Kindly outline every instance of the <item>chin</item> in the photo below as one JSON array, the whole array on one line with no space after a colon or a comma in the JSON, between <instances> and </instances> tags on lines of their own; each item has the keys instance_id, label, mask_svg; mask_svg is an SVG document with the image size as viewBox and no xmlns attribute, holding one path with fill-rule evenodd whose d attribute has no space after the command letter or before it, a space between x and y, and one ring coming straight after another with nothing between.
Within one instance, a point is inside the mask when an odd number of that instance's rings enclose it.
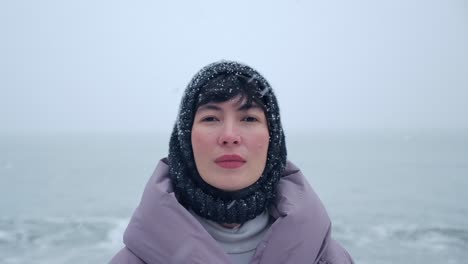
<instances>
[{"instance_id":1,"label":"chin","mask_svg":"<svg viewBox=\"0 0 468 264\"><path fill-rule=\"evenodd\" d=\"M248 185L241 184L237 183L234 183L230 184L218 184L217 186L213 186L224 191L237 191L242 189L248 186Z\"/></svg>"}]
</instances>

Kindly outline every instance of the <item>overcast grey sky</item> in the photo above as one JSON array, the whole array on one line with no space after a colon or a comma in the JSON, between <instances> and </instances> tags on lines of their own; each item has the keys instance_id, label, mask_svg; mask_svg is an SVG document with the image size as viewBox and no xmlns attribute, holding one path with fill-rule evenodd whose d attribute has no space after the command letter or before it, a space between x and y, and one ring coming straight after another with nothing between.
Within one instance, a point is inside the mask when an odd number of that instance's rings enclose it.
<instances>
[{"instance_id":1,"label":"overcast grey sky","mask_svg":"<svg viewBox=\"0 0 468 264\"><path fill-rule=\"evenodd\" d=\"M108 0L98 1L24 1L0 1L0 127L2 132L30 131L170 131L174 122L182 92L192 76L204 65L220 59L238 60L253 66L269 80L278 96L285 128L290 131L339 130L411 130L415 129L468 130L468 5L464 0L326 1L113 1Z\"/></svg>"}]
</instances>

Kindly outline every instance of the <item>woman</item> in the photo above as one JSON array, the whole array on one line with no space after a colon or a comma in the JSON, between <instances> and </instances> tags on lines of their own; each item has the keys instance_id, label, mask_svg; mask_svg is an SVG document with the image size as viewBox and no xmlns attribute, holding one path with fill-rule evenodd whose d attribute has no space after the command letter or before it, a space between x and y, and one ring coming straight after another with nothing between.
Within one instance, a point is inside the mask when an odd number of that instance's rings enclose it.
<instances>
[{"instance_id":1,"label":"woman","mask_svg":"<svg viewBox=\"0 0 468 264\"><path fill-rule=\"evenodd\" d=\"M124 234L124 248L112 259L111 263L330 263L354 263L348 253L331 236L331 222L322 204L298 168L286 160L286 145L276 98L268 82L255 70L238 62L221 61L207 66L195 75L187 87L180 106L178 117L171 136L168 159L161 160L146 187L141 200Z\"/></svg>"}]
</instances>

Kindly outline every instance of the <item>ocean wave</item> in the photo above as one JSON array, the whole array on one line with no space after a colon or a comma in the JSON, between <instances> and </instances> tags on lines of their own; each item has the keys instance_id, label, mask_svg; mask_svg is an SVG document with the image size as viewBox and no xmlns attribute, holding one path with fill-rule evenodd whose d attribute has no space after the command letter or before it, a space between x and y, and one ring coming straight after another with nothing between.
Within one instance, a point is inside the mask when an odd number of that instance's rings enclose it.
<instances>
[{"instance_id":1,"label":"ocean wave","mask_svg":"<svg viewBox=\"0 0 468 264\"><path fill-rule=\"evenodd\" d=\"M342 224L334 226L334 236L339 240L349 245L352 245L357 247L373 245L377 245L381 242L386 244L399 245L406 248L420 248L429 249L433 251L442 250L453 248L464 249L468 248L468 229L454 226L434 225L421 225L409 223L386 223L384 224L372 225L364 227L353 227Z\"/></svg>"},{"instance_id":2,"label":"ocean wave","mask_svg":"<svg viewBox=\"0 0 468 264\"><path fill-rule=\"evenodd\" d=\"M123 246L122 236L129 219L119 218L97 218L93 217L79 218L50 218L0 218L0 263L14 264L41 263L53 264L64 263L102 263L107 261ZM380 252L389 248L401 255L420 252L434 256L451 256L456 259L466 254L465 252L468 247L468 228L457 226L395 222L365 225L354 225L343 223L334 223L332 236L343 243L346 248L352 251L361 248L366 248L371 251Z\"/></svg>"},{"instance_id":3,"label":"ocean wave","mask_svg":"<svg viewBox=\"0 0 468 264\"><path fill-rule=\"evenodd\" d=\"M20 251L33 248L37 249L60 248L67 248L88 247L116 249L122 246L122 235L129 219L115 218L62 218L50 217L41 219L35 218L0 218L0 252L7 250Z\"/></svg>"}]
</instances>

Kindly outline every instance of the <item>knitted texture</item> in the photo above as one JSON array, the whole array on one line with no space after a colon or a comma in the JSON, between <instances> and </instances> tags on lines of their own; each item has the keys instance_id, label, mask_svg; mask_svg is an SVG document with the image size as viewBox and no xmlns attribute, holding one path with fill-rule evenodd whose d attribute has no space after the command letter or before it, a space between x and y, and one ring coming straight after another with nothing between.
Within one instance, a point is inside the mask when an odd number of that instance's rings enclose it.
<instances>
[{"instance_id":1,"label":"knitted texture","mask_svg":"<svg viewBox=\"0 0 468 264\"><path fill-rule=\"evenodd\" d=\"M285 138L281 123L278 103L269 83L257 71L246 65L237 62L227 61L221 61L210 64L199 71L192 79L186 89L181 102L177 119L171 135L169 147L169 168L175 193L180 203L197 214L207 219L220 223L241 223L254 218L263 212L274 202L277 184L286 165L286 149ZM221 75L237 76L247 79L254 89L253 94L260 98L267 118L270 138L265 169L259 179L251 185L238 191L224 191L205 183L197 171L191 143L191 130L194 120L197 104L202 101L204 94L211 91L203 91L205 83Z\"/></svg>"}]
</instances>

